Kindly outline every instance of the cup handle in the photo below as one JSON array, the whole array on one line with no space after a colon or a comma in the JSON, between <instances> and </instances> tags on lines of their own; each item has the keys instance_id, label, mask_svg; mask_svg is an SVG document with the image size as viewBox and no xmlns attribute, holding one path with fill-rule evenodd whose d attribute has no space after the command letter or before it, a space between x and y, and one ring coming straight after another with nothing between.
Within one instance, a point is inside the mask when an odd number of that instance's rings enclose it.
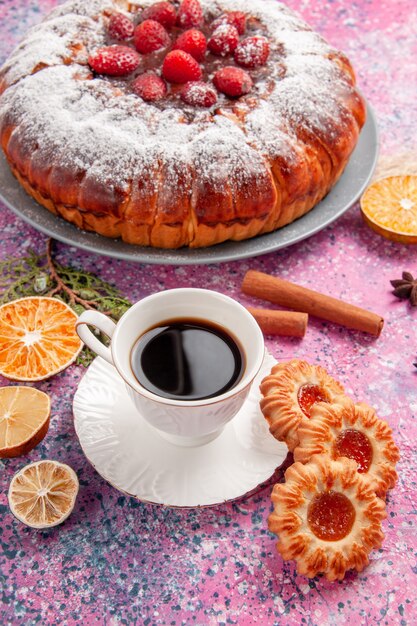
<instances>
[{"instance_id":1,"label":"cup handle","mask_svg":"<svg viewBox=\"0 0 417 626\"><path fill-rule=\"evenodd\" d=\"M107 316L97 311L89 310L83 312L76 322L76 330L81 340L93 351L112 365L114 365L110 348L104 345L91 331L87 325L90 325L95 327L110 338L112 337L116 328L116 324Z\"/></svg>"}]
</instances>

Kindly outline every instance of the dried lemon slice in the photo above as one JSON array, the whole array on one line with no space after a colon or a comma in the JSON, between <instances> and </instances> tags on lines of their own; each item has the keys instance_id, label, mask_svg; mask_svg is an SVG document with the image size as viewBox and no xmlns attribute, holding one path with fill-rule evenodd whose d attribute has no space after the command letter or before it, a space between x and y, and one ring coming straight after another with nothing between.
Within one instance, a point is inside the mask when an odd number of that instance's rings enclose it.
<instances>
[{"instance_id":1,"label":"dried lemon slice","mask_svg":"<svg viewBox=\"0 0 417 626\"><path fill-rule=\"evenodd\" d=\"M67 304L54 298L44 297L31 297L20 299L0 306L0 374L12 380L25 381L40 381L60 372L70 365L77 357L83 345L75 330L76 314Z\"/></svg>"},{"instance_id":2,"label":"dried lemon slice","mask_svg":"<svg viewBox=\"0 0 417 626\"><path fill-rule=\"evenodd\" d=\"M34 388L10 386L0 388L0 458L9 458L26 454L36 446L45 436L49 428L50 408L50 399L48 395Z\"/></svg>"},{"instance_id":3,"label":"dried lemon slice","mask_svg":"<svg viewBox=\"0 0 417 626\"><path fill-rule=\"evenodd\" d=\"M360 202L363 216L367 224L377 233L393 241L404 243L417 243L417 175L398 175L380 179L370 185L362 196Z\"/></svg>"},{"instance_id":4,"label":"dried lemon slice","mask_svg":"<svg viewBox=\"0 0 417 626\"><path fill-rule=\"evenodd\" d=\"M44 460L27 465L15 475L10 484L8 496L10 509L16 518L28 526L39 529L53 527L63 522L70 514L74 508L79 486L77 475L69 466L52 460Z\"/></svg>"}]
</instances>

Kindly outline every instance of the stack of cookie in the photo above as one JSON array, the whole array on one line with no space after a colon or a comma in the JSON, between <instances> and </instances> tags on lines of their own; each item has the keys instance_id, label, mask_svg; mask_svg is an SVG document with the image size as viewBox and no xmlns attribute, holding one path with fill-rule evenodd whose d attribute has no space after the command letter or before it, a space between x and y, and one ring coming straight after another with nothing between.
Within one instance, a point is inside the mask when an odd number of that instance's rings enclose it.
<instances>
[{"instance_id":1,"label":"stack of cookie","mask_svg":"<svg viewBox=\"0 0 417 626\"><path fill-rule=\"evenodd\" d=\"M322 573L330 580L342 579L349 568L361 571L368 563L368 556L371 550L380 546L384 537L380 524L386 516L385 501L387 491L395 485L397 478L395 466L399 458L399 451L393 440L391 429L387 423L377 417L374 410L365 404L355 404L344 392L343 387L322 368L300 360L292 360L275 366L261 384L261 408L275 438L285 442L294 456L295 463L285 472L285 483L275 485L271 495L275 508L269 518L269 529L280 537L276 547L284 559L294 559L297 563L297 571L309 577Z\"/></svg>"}]
</instances>

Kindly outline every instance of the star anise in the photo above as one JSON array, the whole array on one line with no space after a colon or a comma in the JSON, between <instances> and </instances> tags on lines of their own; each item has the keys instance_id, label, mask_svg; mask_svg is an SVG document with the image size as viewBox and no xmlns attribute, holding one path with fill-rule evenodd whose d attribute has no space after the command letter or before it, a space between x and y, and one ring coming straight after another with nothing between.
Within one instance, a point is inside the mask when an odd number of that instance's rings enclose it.
<instances>
[{"instance_id":1,"label":"star anise","mask_svg":"<svg viewBox=\"0 0 417 626\"><path fill-rule=\"evenodd\" d=\"M394 289L392 293L397 297L401 299L409 299L412 306L417 306L417 279L414 279L411 273L407 272L402 272L402 279L391 280L390 282Z\"/></svg>"}]
</instances>

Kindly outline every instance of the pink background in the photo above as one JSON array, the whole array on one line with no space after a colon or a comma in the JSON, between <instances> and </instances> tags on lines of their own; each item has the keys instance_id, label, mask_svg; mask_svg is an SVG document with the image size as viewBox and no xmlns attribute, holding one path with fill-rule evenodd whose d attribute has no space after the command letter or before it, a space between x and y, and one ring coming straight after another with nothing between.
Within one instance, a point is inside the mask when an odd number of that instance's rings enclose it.
<instances>
[{"instance_id":1,"label":"pink background","mask_svg":"<svg viewBox=\"0 0 417 626\"><path fill-rule=\"evenodd\" d=\"M50 381L35 386L51 394L53 405L51 427L45 440L26 457L1 461L0 540L3 549L0 558L1 624L95 624L279 624L417 624L415 593L417 584L415 454L417 370L412 365L417 359L416 322L417 310L392 296L389 281L405 270L417 274L416 249L386 241L366 228L356 204L341 219L314 237L283 251L239 262L190 267L137 265L89 254L62 244L56 245L60 261L89 269L116 285L133 300L166 288L194 285L227 293L245 304L260 304L242 294L239 287L246 271L251 268L275 274L376 311L385 317L385 328L379 340L313 319L303 340L267 338L268 348L279 361L296 356L324 366L343 383L353 398L375 406L380 416L391 423L401 454L398 485L388 498L388 519L383 523L386 536L382 549L372 552L370 564L362 574L349 573L342 583L330 583L320 578L309 581L295 574L294 563L284 563L274 549L275 537L268 532L266 520L271 508L268 489L241 502L204 510L180 511L142 504L117 492L96 473L83 456L73 429L71 405L73 394L84 371L76 365ZM415 124L417 117L417 5L411 0L308 2L291 0L287 3L350 57L357 73L359 85L376 112L381 136L381 156L390 156L416 149ZM13 473L27 463L44 458L53 458L70 464L80 477L80 492L74 512L63 526L41 533L22 526L8 511L6 494ZM53 0L7 0L0 3L0 61L6 57L30 25L57 3ZM42 252L47 240L0 204L0 259L21 255L31 249Z\"/></svg>"}]
</instances>

